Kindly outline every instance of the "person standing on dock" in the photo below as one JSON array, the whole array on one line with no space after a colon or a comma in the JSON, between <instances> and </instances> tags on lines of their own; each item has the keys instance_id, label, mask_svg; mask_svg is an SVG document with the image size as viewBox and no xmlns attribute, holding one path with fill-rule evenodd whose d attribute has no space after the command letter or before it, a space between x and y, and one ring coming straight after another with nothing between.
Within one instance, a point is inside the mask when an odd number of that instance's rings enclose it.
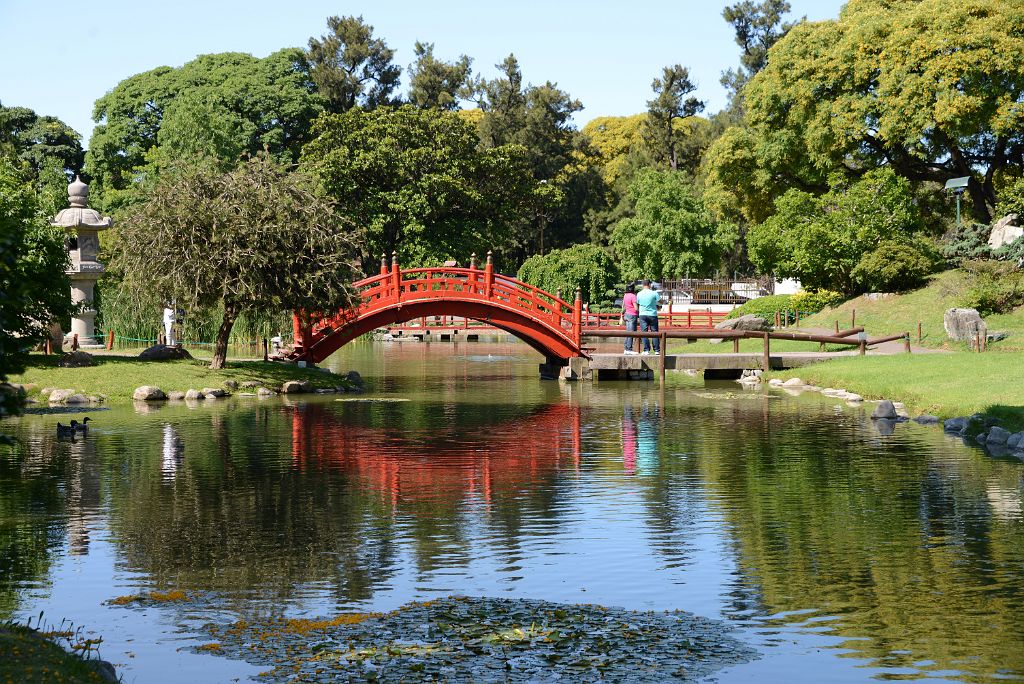
<instances>
[{"instance_id":1,"label":"person standing on dock","mask_svg":"<svg viewBox=\"0 0 1024 684\"><path fill-rule=\"evenodd\" d=\"M646 279L642 281L642 290L636 295L638 307L640 330L644 332L658 332L658 306L660 297L651 287L651 281ZM653 338L653 353L660 354L660 345L658 337L652 338L643 337L643 354L650 354L652 347L651 343Z\"/></svg>"},{"instance_id":2,"label":"person standing on dock","mask_svg":"<svg viewBox=\"0 0 1024 684\"><path fill-rule=\"evenodd\" d=\"M633 283L628 283L625 288L625 293L623 299L623 307L622 320L628 332L633 332L637 331L638 315L637 297L634 291L635 288ZM635 355L639 353L633 350L634 338L626 337L624 344L624 354L629 355Z\"/></svg>"}]
</instances>

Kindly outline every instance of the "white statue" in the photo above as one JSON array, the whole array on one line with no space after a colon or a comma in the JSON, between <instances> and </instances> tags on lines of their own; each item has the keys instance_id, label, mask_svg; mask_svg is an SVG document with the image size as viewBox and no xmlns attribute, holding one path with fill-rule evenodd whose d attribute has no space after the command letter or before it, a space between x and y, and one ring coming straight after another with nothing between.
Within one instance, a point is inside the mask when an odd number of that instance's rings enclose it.
<instances>
[{"instance_id":1,"label":"white statue","mask_svg":"<svg viewBox=\"0 0 1024 684\"><path fill-rule=\"evenodd\" d=\"M172 346L176 344L176 340L174 338L173 325L176 320L175 310L172 305L171 307L165 307L163 311L163 322L165 329L165 342L167 346Z\"/></svg>"}]
</instances>

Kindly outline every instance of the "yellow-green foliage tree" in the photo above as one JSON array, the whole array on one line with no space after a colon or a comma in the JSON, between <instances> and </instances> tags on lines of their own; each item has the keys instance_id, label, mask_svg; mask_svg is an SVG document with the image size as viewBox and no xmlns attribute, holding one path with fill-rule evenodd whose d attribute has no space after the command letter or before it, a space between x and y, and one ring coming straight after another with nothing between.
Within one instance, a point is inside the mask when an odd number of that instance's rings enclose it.
<instances>
[{"instance_id":1,"label":"yellow-green foliage tree","mask_svg":"<svg viewBox=\"0 0 1024 684\"><path fill-rule=\"evenodd\" d=\"M839 171L856 177L869 169L887 165L907 180L942 182L951 177L972 176L968 197L976 220L988 223L996 203L999 174L1024 166L1024 16L1021 3L1002 0L969 0L953 3L936 0L850 0L836 20L799 23L768 52L768 64L744 87L744 130L728 132L714 144L707 157L710 203L718 210L731 208L755 220L770 212L770 201L790 188L822 192L829 173Z\"/></svg>"}]
</instances>

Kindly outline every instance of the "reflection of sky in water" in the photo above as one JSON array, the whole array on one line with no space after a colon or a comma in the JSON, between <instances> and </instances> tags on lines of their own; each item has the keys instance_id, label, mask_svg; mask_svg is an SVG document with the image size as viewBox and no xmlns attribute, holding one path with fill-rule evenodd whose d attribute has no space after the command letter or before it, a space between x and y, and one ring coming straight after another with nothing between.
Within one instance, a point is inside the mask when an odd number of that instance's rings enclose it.
<instances>
[{"instance_id":1,"label":"reflection of sky in water","mask_svg":"<svg viewBox=\"0 0 1024 684\"><path fill-rule=\"evenodd\" d=\"M925 676L962 670L991 676L997 663L1013 675L1021 672L1024 589L1018 570L1024 560L1020 463L990 459L933 429L906 423L881 436L859 410L813 396L770 400L730 384L659 392L653 383L561 383L536 380L536 358L515 345L405 345L398 347L356 345L335 360L337 370L355 368L402 402L337 402L335 397L235 399L189 407L171 404L137 416L130 408L106 411L86 441L56 445L49 435L54 417L32 416L11 424L31 442L30 457L17 469L0 469L0 535L15 522L39 530L51 549L39 563L17 565L18 616L44 613L56 621L66 616L104 638L102 655L120 665L126 681L222 681L260 670L222 658L176 650L199 638L179 626L277 611L314 616L341 610L389 610L412 600L452 594L530 598L641 609L683 609L733 622L764 657L720 674L719 681L863 681L873 676ZM138 609L103 605L114 596L174 587L215 591L224 604ZM33 503L27 523L10 509Z\"/></svg>"}]
</instances>

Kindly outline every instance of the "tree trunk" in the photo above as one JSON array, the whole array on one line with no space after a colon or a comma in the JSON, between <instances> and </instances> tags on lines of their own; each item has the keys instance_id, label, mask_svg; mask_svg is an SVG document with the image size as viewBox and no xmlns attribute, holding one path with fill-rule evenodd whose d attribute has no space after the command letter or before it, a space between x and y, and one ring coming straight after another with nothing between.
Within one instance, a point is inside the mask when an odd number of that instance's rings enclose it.
<instances>
[{"instance_id":1,"label":"tree trunk","mask_svg":"<svg viewBox=\"0 0 1024 684\"><path fill-rule=\"evenodd\" d=\"M214 348L214 354L210 364L210 369L223 369L225 365L228 343L231 331L237 315L233 308L229 307L225 307L224 315L220 326L218 332Z\"/></svg>"}]
</instances>

